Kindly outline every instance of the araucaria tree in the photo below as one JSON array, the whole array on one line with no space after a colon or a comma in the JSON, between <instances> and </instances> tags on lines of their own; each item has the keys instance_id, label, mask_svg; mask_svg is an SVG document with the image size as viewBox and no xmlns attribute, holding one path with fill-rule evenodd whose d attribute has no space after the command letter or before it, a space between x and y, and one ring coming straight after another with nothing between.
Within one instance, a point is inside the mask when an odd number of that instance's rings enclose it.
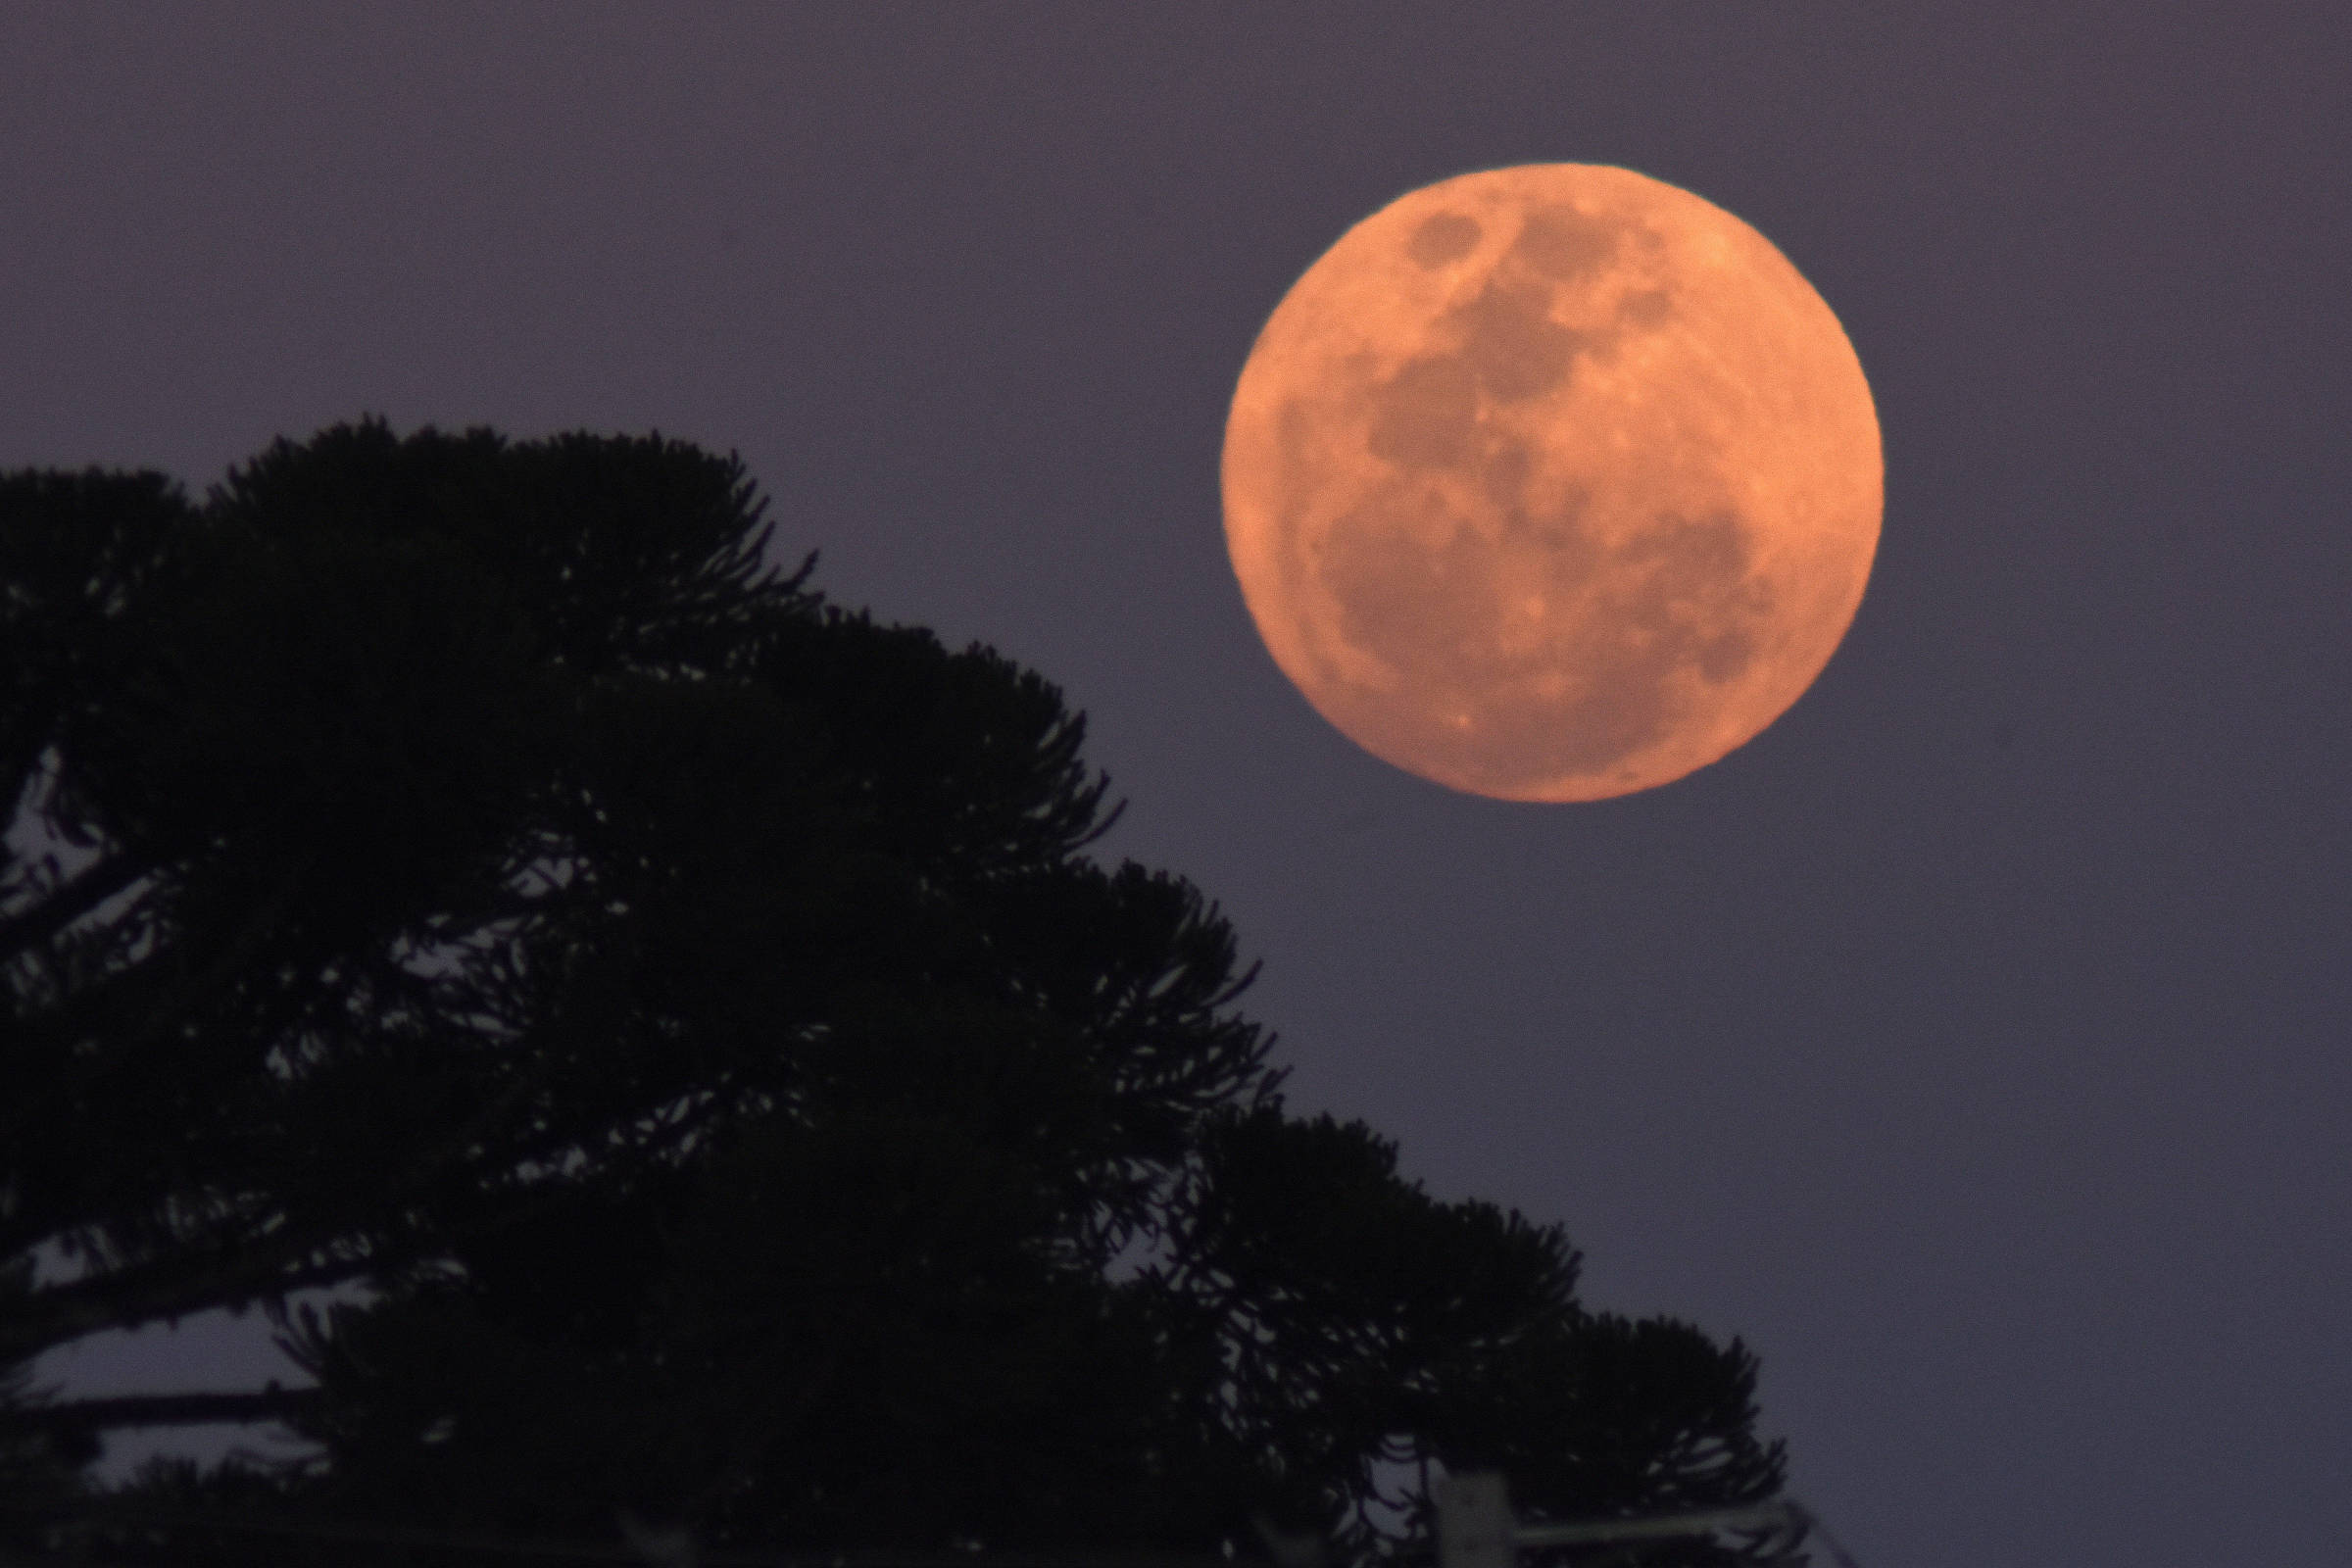
<instances>
[{"instance_id":1,"label":"araucaria tree","mask_svg":"<svg viewBox=\"0 0 2352 1568\"><path fill-rule=\"evenodd\" d=\"M1431 1200L1368 1129L1286 1112L1226 922L1186 881L1089 855L1110 813L1056 690L1000 658L829 609L799 573L769 566L760 503L738 464L662 439L411 435L367 422L270 449L198 503L156 474L24 472L0 477L0 792L13 805L0 896L0 1371L96 1331L258 1305L315 1388L74 1403L0 1385L0 1483L57 1502L108 1424L226 1416L282 1421L318 1447L296 1469L151 1477L149 1494L259 1503L291 1518L612 1539L620 1515L687 1523L706 1543L785 1547L1260 1549L1253 1521L1323 1532L1359 1553L1426 1525L1431 1464L1505 1470L1524 1513L1556 1519L1752 1502L1780 1486L1781 1452L1755 1438L1751 1358L1681 1325L1588 1313L1562 1233L1487 1204ZM352 1286L331 1311L288 1311L292 1292ZM235 1560L313 1560L256 1537Z\"/></svg>"}]
</instances>

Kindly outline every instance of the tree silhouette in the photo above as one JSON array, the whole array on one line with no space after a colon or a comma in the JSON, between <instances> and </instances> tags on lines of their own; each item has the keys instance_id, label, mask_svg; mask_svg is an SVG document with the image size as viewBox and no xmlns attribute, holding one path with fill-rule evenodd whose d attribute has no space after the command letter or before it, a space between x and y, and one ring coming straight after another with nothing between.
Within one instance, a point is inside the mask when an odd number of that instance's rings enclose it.
<instances>
[{"instance_id":1,"label":"tree silhouette","mask_svg":"<svg viewBox=\"0 0 2352 1568\"><path fill-rule=\"evenodd\" d=\"M0 1118L0 1365L95 1332L220 1306L262 1306L317 1388L47 1406L19 1396L2 1434L65 1489L101 1425L212 1415L279 1419L320 1446L311 1466L153 1475L146 1495L260 1501L292 1516L612 1537L618 1519L683 1524L706 1541L797 1547L1255 1549L1257 1523L1322 1532L1355 1552L1428 1526L1428 1465L1503 1468L1527 1513L1576 1517L1754 1501L1779 1488L1781 1451L1754 1437L1753 1360L1680 1324L1589 1314L1562 1233L1482 1203L1441 1203L1397 1176L1394 1150L1362 1126L1288 1114L1225 920L1189 883L1088 853L1113 815L1057 691L999 657L840 612L767 561L760 503L738 464L660 439L409 436L369 422L272 447L197 504L157 475L22 473L0 481L0 764L15 807L0 911L8 998ZM293 1291L365 1285L367 1300L289 1310ZM1681 1546L1624 1561L1712 1562L1719 1548ZM314 1560L242 1541L228 1561Z\"/></svg>"}]
</instances>

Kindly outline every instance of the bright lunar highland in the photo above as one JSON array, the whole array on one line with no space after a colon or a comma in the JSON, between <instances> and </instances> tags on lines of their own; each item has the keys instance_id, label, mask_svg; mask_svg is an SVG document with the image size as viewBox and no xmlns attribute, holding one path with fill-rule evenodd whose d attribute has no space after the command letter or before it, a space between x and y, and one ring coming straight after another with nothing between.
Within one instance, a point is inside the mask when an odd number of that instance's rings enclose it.
<instances>
[{"instance_id":1,"label":"bright lunar highland","mask_svg":"<svg viewBox=\"0 0 2352 1568\"><path fill-rule=\"evenodd\" d=\"M1878 420L1858 359L1830 308L1775 246L1741 220L1689 192L1624 169L1556 163L1469 173L1409 193L1348 230L1288 292L1258 337L1236 389L1222 458L1227 543L1250 610L1275 661L1322 714L1371 754L1462 792L1525 801L1590 801L1650 788L1718 760L1764 729L1805 691L1838 645L1861 601L1879 537L1884 486Z\"/></svg>"}]
</instances>

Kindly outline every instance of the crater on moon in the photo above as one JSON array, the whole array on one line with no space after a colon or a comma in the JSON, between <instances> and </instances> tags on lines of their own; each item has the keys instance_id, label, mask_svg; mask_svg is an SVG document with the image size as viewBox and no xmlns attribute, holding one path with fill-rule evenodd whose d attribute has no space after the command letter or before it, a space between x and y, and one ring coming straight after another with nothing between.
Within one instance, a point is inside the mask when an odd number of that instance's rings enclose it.
<instances>
[{"instance_id":1,"label":"crater on moon","mask_svg":"<svg viewBox=\"0 0 2352 1568\"><path fill-rule=\"evenodd\" d=\"M1261 332L1236 394L1223 464L1228 543L1251 612L1276 661L1328 719L1374 754L1453 788L1523 800L1589 800L1662 783L1717 759L1772 722L1810 683L1851 622L1875 550L1882 494L1877 423L1859 365L1828 307L1760 234L1695 196L1621 169L1552 164L1470 174L1410 194L1355 227L1298 282Z\"/></svg>"}]
</instances>

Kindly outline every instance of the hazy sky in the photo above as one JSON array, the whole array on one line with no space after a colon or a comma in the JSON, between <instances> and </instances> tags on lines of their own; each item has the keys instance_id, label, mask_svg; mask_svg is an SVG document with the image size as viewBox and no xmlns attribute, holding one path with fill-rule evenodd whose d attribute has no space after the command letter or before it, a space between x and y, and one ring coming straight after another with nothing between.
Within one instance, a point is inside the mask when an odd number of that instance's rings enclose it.
<instances>
[{"instance_id":1,"label":"hazy sky","mask_svg":"<svg viewBox=\"0 0 2352 1568\"><path fill-rule=\"evenodd\" d=\"M2351 535L2351 8L2332 2L1352 5L334 6L220 5L0 8L0 466L160 466L201 486L270 439L341 419L664 432L743 454L836 599L999 647L1062 683L1130 809L1108 849L1186 872L1221 901L1265 970L1250 1010L1281 1031L1298 1105L1369 1118L1438 1193L1487 1195L1570 1227L1595 1306L1681 1314L1761 1352L1766 1428L1790 1440L1795 1487L1870 1568L2333 1568L2352 1553L2352 737ZM1770 235L1843 318L1877 395L1888 471L1880 564L1849 638L1814 690L1754 744L1670 788L1595 807L1517 807L1447 793L1358 752L1288 687L1255 638L1223 555L1215 473L1226 401L1256 329L1293 279L1349 224L1407 189L1477 167L1550 160L1620 163L1696 191ZM168 1350L196 1387L254 1375L254 1357Z\"/></svg>"}]
</instances>

